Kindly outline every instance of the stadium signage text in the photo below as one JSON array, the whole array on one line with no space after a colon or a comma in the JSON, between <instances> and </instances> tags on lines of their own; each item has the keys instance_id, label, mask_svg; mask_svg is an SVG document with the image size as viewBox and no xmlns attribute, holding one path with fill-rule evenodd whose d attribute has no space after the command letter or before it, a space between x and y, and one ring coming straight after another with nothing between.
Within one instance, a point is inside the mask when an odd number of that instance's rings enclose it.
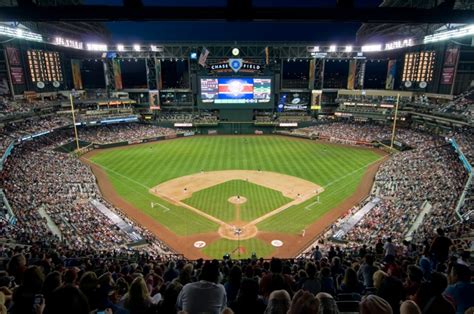
<instances>
[{"instance_id":1,"label":"stadium signage text","mask_svg":"<svg viewBox=\"0 0 474 314\"><path fill-rule=\"evenodd\" d=\"M179 127L183 128L188 127L193 127L193 124L191 123L174 123L174 127Z\"/></svg>"},{"instance_id":2,"label":"stadium signage text","mask_svg":"<svg viewBox=\"0 0 474 314\"><path fill-rule=\"evenodd\" d=\"M414 45L413 39L411 38L406 38L408 39L399 40L391 42L385 44L385 50L391 50L398 49L406 47L409 47Z\"/></svg>"},{"instance_id":3,"label":"stadium signage text","mask_svg":"<svg viewBox=\"0 0 474 314\"><path fill-rule=\"evenodd\" d=\"M297 127L298 125L298 123L294 122L290 122L288 123L279 123L279 127Z\"/></svg>"},{"instance_id":4,"label":"stadium signage text","mask_svg":"<svg viewBox=\"0 0 474 314\"><path fill-rule=\"evenodd\" d=\"M69 48L79 49L83 50L84 46L83 42L65 38L61 37L55 37L52 42L53 44Z\"/></svg>"},{"instance_id":5,"label":"stadium signage text","mask_svg":"<svg viewBox=\"0 0 474 314\"><path fill-rule=\"evenodd\" d=\"M211 71L220 72L227 72L232 71L239 72L237 71L248 72L256 72L262 70L263 66L256 64L243 61L240 60L242 59L230 59L226 62L218 63L210 65L209 68ZM241 66L239 67L235 63L235 67L231 62L237 63L235 62L238 60L240 61L239 65Z\"/></svg>"}]
</instances>

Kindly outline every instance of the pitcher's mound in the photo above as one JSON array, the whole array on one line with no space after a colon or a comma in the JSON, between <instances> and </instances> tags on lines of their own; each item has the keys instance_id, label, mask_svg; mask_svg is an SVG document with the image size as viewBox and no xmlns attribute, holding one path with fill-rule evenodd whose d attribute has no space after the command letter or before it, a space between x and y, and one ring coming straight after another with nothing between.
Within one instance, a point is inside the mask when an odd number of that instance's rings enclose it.
<instances>
[{"instance_id":1,"label":"pitcher's mound","mask_svg":"<svg viewBox=\"0 0 474 314\"><path fill-rule=\"evenodd\" d=\"M244 203L248 201L247 200L245 197L241 196L233 196L229 198L228 201L229 202L233 204L239 205Z\"/></svg>"}]
</instances>

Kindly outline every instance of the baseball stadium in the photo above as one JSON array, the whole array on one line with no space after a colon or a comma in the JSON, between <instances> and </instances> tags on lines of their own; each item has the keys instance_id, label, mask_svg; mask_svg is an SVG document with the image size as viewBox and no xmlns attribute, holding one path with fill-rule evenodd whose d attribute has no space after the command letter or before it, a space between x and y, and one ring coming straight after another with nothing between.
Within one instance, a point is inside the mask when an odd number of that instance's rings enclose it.
<instances>
[{"instance_id":1,"label":"baseball stadium","mask_svg":"<svg viewBox=\"0 0 474 314\"><path fill-rule=\"evenodd\" d=\"M336 313L389 314L398 313L472 313L474 238L473 226L474 194L472 165L474 161L474 4L461 0L399 1L395 0L267 1L259 0L187 1L97 0L0 0L0 313L77 314L176 313Z\"/></svg>"}]
</instances>

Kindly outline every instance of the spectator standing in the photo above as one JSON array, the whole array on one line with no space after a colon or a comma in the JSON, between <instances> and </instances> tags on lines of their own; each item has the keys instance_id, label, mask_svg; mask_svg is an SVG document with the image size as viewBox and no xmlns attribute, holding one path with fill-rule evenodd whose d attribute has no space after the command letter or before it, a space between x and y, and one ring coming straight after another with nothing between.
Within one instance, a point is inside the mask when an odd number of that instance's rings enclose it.
<instances>
[{"instance_id":1,"label":"spectator standing","mask_svg":"<svg viewBox=\"0 0 474 314\"><path fill-rule=\"evenodd\" d=\"M320 261L322 257L322 254L320 250L319 246L316 246L316 247L313 253L313 259L316 261Z\"/></svg>"},{"instance_id":2,"label":"spectator standing","mask_svg":"<svg viewBox=\"0 0 474 314\"><path fill-rule=\"evenodd\" d=\"M224 286L218 283L219 273L218 264L216 260L212 262L206 262L203 267L201 272L200 281L186 284L181 291L178 297L177 304L178 310L182 310L192 314L193 313L213 313L218 314L226 307L227 301L226 292Z\"/></svg>"},{"instance_id":3,"label":"spectator standing","mask_svg":"<svg viewBox=\"0 0 474 314\"><path fill-rule=\"evenodd\" d=\"M468 267L464 265L459 264L455 264L451 269L450 280L450 284L444 292L445 295L453 299L455 303L456 307L456 313L464 313L468 309L474 305L474 284L470 280L471 275Z\"/></svg>"},{"instance_id":4,"label":"spectator standing","mask_svg":"<svg viewBox=\"0 0 474 314\"><path fill-rule=\"evenodd\" d=\"M433 260L434 267L435 269L437 264L446 262L448 258L449 252L449 250L452 245L453 244L451 240L445 236L444 230L441 228L439 228L435 231L437 232L437 236L433 241L431 245L430 250Z\"/></svg>"},{"instance_id":5,"label":"spectator standing","mask_svg":"<svg viewBox=\"0 0 474 314\"><path fill-rule=\"evenodd\" d=\"M362 280L365 287L374 287L373 278L374 273L378 270L378 267L374 266L374 256L370 254L369 254L365 256L365 262L360 268L358 272L358 278Z\"/></svg>"},{"instance_id":6,"label":"spectator standing","mask_svg":"<svg viewBox=\"0 0 474 314\"><path fill-rule=\"evenodd\" d=\"M392 239L391 238L387 238L386 242L384 245L384 255L385 257L390 256L390 255L395 257L396 255L396 246L392 243Z\"/></svg>"},{"instance_id":7,"label":"spectator standing","mask_svg":"<svg viewBox=\"0 0 474 314\"><path fill-rule=\"evenodd\" d=\"M266 307L263 299L259 297L258 293L259 287L257 281L253 279L245 278L242 282L239 291L238 295L235 301L231 304L230 308L234 311L235 314L247 314L251 313L256 314L260 314L264 313Z\"/></svg>"}]
</instances>

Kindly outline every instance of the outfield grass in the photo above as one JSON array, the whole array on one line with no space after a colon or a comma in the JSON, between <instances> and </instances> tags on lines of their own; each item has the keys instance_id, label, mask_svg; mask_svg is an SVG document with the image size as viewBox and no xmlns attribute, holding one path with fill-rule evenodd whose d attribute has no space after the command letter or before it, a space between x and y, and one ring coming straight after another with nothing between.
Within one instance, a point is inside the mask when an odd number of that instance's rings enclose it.
<instances>
[{"instance_id":1,"label":"outfield grass","mask_svg":"<svg viewBox=\"0 0 474 314\"><path fill-rule=\"evenodd\" d=\"M189 198L184 200L183 202L203 211L223 221L228 222L237 220L236 213L236 206L228 201L230 197L239 195L244 197L248 200L245 203L240 205L240 221L251 221L273 210L282 206L287 203L293 200L284 196L281 192L242 180L232 180L221 184L196 192Z\"/></svg>"},{"instance_id":2,"label":"outfield grass","mask_svg":"<svg viewBox=\"0 0 474 314\"><path fill-rule=\"evenodd\" d=\"M190 235L218 230L218 225L187 209L174 206L147 192L150 188L171 179L204 171L227 170L254 170L271 171L299 177L315 183L326 189L320 196L321 204L314 204L315 198L309 200L302 204L290 208L258 224L259 230L274 231L296 234L330 209L335 207L354 192L367 166L380 158L377 154L370 150L280 136L201 136L151 143L101 151L92 157L92 161L102 166L118 193L126 200L142 210L178 235ZM150 207L150 201L164 206ZM209 256L218 257L221 252ZM264 199L263 203L272 201Z\"/></svg>"}]
</instances>

